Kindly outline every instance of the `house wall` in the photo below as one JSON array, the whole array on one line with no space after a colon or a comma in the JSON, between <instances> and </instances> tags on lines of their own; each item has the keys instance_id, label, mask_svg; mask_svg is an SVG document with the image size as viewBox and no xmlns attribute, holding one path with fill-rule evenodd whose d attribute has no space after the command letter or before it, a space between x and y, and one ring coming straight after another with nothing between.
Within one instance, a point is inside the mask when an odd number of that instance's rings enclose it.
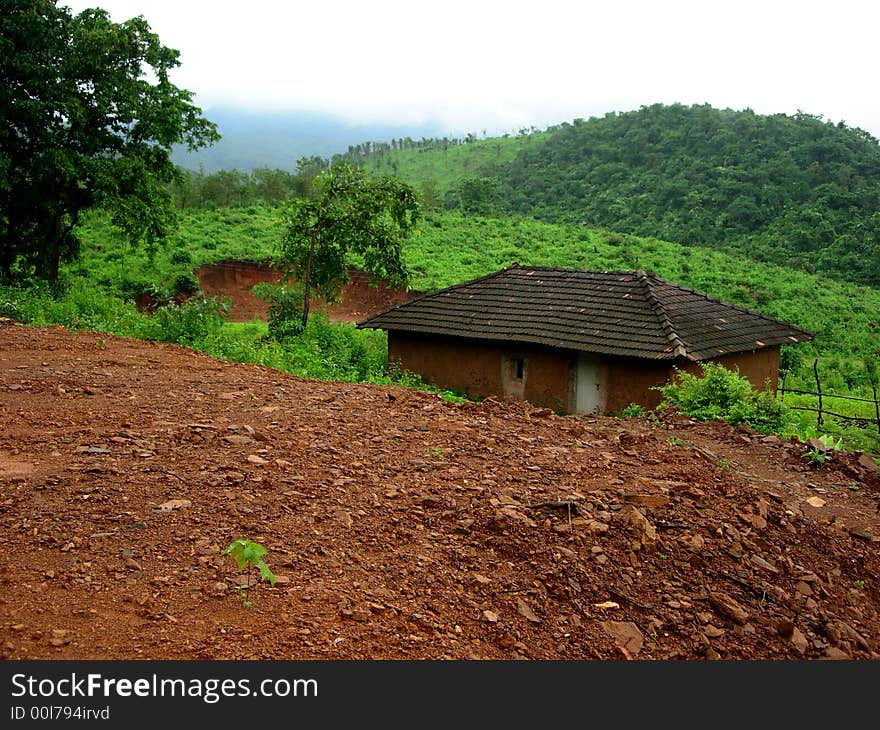
<instances>
[{"instance_id":1,"label":"house wall","mask_svg":"<svg viewBox=\"0 0 880 730\"><path fill-rule=\"evenodd\" d=\"M474 398L492 396L516 400L526 400L536 405L566 412L569 408L573 358L568 352L527 345L494 343L453 338L426 337L393 331L388 333L389 362L397 363L402 368L419 374L428 382L441 387L459 390ZM515 378L515 359L524 360L523 379Z\"/></svg>"},{"instance_id":2,"label":"house wall","mask_svg":"<svg viewBox=\"0 0 880 730\"><path fill-rule=\"evenodd\" d=\"M606 357L600 358L600 413L617 413L630 404L635 403L649 409L656 407L663 397L651 388L665 384L671 374L671 365L667 362L644 361L632 358Z\"/></svg>"},{"instance_id":3,"label":"house wall","mask_svg":"<svg viewBox=\"0 0 880 730\"><path fill-rule=\"evenodd\" d=\"M768 380L772 394L776 392L778 384L779 361L780 355L779 346L774 346L746 352L742 352L711 359L729 369L739 368L739 373L750 381L757 390L765 390ZM699 373L699 368L695 366L690 369Z\"/></svg>"},{"instance_id":4,"label":"house wall","mask_svg":"<svg viewBox=\"0 0 880 730\"><path fill-rule=\"evenodd\" d=\"M504 344L473 340L412 335L408 333L388 332L389 359L404 369L420 374L428 383L461 391L472 397L494 396L514 400L526 400L535 405L566 412L574 412L577 353L514 343ZM619 357L602 356L599 361L599 412L615 414L633 402L652 409L660 403L661 394L651 388L667 383L673 372L671 363ZM774 393L777 386L779 347L772 347L754 351L722 356L711 360L731 369L737 368L756 388L764 389L767 379ZM517 358L524 360L524 377L520 380L514 377ZM698 363L679 364L683 370L697 374L701 371Z\"/></svg>"}]
</instances>

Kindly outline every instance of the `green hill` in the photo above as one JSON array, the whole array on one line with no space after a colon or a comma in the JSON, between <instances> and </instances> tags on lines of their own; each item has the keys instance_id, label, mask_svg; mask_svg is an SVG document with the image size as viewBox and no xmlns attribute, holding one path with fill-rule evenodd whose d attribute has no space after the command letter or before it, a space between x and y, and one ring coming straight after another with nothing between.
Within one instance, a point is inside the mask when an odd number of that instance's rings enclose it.
<instances>
[{"instance_id":1,"label":"green hill","mask_svg":"<svg viewBox=\"0 0 880 730\"><path fill-rule=\"evenodd\" d=\"M656 105L633 111L562 124L540 133L448 144L435 140L403 149L375 144L367 155L360 146L343 157L378 173L394 172L426 191L429 199L466 212L527 215L550 222L569 222L723 249L761 261L774 262L824 276L880 286L880 143L866 132L808 115L758 115L750 111L717 110L709 106Z\"/></svg>"}]
</instances>

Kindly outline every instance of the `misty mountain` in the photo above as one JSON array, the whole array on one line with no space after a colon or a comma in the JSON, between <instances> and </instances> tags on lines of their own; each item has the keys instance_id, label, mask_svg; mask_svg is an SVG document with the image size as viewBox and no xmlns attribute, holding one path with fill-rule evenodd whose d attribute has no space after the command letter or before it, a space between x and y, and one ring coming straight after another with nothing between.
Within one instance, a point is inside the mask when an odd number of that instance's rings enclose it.
<instances>
[{"instance_id":1,"label":"misty mountain","mask_svg":"<svg viewBox=\"0 0 880 730\"><path fill-rule=\"evenodd\" d=\"M243 171L261 167L293 171L296 167L296 161L303 156L319 156L328 158L337 153L345 153L349 146L372 140L389 140L408 136L414 139L437 136L448 133L437 123L413 124L351 123L338 117L318 112L296 111L253 112L239 109L219 107L205 110L204 115L218 126L222 139L212 147L189 153L183 146L175 147L172 156L173 162L184 168L209 172L237 169Z\"/></svg>"}]
</instances>

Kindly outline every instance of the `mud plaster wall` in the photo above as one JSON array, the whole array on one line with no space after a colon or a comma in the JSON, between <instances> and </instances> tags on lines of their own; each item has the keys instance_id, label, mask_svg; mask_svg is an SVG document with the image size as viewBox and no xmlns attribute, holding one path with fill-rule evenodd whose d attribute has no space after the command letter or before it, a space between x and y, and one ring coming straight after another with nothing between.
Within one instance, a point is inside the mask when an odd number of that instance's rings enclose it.
<instances>
[{"instance_id":1,"label":"mud plaster wall","mask_svg":"<svg viewBox=\"0 0 880 730\"><path fill-rule=\"evenodd\" d=\"M779 346L727 355L712 359L712 362L717 362L729 369L739 369L740 374L748 379L757 390L765 390L769 380L770 392L775 393L778 385L779 357ZM699 368L695 364L689 369L694 372L699 372Z\"/></svg>"},{"instance_id":2,"label":"mud plaster wall","mask_svg":"<svg viewBox=\"0 0 880 730\"><path fill-rule=\"evenodd\" d=\"M649 409L656 407L663 397L651 388L665 384L671 373L671 364L626 358L601 357L599 368L600 396L599 410L603 413L617 413L630 404L635 403Z\"/></svg>"},{"instance_id":3,"label":"mud plaster wall","mask_svg":"<svg viewBox=\"0 0 880 730\"><path fill-rule=\"evenodd\" d=\"M637 403L649 409L658 406L662 398L661 394L652 388L666 383L673 374L672 366L668 363L658 363L625 358L604 357L600 362L600 411L607 413L617 413L631 403ZM748 379L756 389L764 390L769 380L771 392L776 392L779 361L779 347L772 347L759 350L731 354L711 359L710 362L716 362L731 370L739 369L740 374ZM698 362L678 363L681 370L698 375L702 372Z\"/></svg>"},{"instance_id":4,"label":"mud plaster wall","mask_svg":"<svg viewBox=\"0 0 880 730\"><path fill-rule=\"evenodd\" d=\"M230 320L243 323L256 318L266 320L268 312L268 305L254 297L249 289L259 282L279 283L282 272L266 264L255 262L227 261L199 267L195 273L206 296L228 297L231 301ZM350 280L343 289L340 302L328 306L324 299L312 299L312 310L325 312L332 321L356 322L414 298L422 292L391 288L383 280L375 286L370 286L370 276L365 272L350 266L348 273Z\"/></svg>"},{"instance_id":5,"label":"mud plaster wall","mask_svg":"<svg viewBox=\"0 0 880 730\"><path fill-rule=\"evenodd\" d=\"M565 412L568 408L573 359L567 352L514 343L501 344L452 338L426 337L393 331L388 333L389 362L399 364L402 368L419 374L428 382L440 387L456 389L473 398L495 396L499 398L524 399L535 405ZM518 382L514 377L512 362L520 357L524 362L524 378Z\"/></svg>"},{"instance_id":6,"label":"mud plaster wall","mask_svg":"<svg viewBox=\"0 0 880 730\"><path fill-rule=\"evenodd\" d=\"M395 362L405 369L420 374L428 382L440 387L457 389L472 397L496 396L500 398L523 399L540 406L571 413L574 409L574 384L576 353L518 344L502 345L486 342L413 335L408 333L388 332L389 362ZM655 408L663 397L652 388L666 383L673 374L672 364L627 358L601 357L599 364L600 397L599 410L603 413L616 413L633 402L648 408ZM766 349L724 356L713 360L731 369L736 368L759 389L763 389L768 378L775 393L778 372L779 348ZM511 360L522 357L526 363L523 382L511 381ZM700 370L698 363L686 363L681 369L698 374Z\"/></svg>"}]
</instances>

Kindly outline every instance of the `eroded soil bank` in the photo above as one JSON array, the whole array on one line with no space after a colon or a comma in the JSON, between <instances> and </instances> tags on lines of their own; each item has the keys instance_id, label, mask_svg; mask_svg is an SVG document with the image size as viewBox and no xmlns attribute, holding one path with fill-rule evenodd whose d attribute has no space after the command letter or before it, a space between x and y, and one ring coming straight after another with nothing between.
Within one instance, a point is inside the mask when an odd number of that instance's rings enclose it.
<instances>
[{"instance_id":1,"label":"eroded soil bank","mask_svg":"<svg viewBox=\"0 0 880 730\"><path fill-rule=\"evenodd\" d=\"M250 291L253 286L259 282L279 283L282 272L264 263L240 261L226 261L199 267L195 272L203 292L208 296L228 297L231 301L230 320L244 323L255 318L266 320L268 305L255 297ZM317 310L326 312L331 321L356 322L419 296L420 292L391 288L384 280L371 287L369 274L353 267L348 270L350 280L343 289L340 303L329 305L322 299L313 299L312 306Z\"/></svg>"}]
</instances>

